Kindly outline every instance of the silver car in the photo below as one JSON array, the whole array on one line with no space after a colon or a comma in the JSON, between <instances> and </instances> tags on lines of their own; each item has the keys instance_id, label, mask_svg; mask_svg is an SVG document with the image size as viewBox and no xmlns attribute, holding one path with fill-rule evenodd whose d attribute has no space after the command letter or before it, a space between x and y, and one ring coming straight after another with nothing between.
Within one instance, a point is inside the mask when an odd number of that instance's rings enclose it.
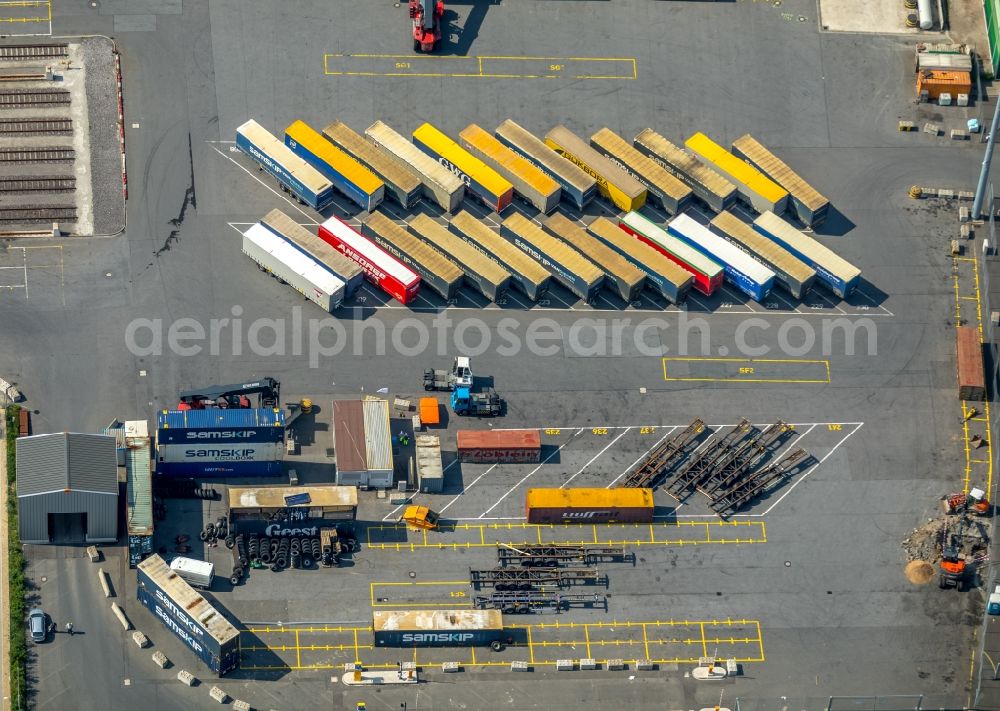
<instances>
[{"instance_id":1,"label":"silver car","mask_svg":"<svg viewBox=\"0 0 1000 711\"><path fill-rule=\"evenodd\" d=\"M32 641L36 643L46 642L48 629L48 618L45 612L39 608L35 608L29 611L28 619L29 631Z\"/></svg>"}]
</instances>

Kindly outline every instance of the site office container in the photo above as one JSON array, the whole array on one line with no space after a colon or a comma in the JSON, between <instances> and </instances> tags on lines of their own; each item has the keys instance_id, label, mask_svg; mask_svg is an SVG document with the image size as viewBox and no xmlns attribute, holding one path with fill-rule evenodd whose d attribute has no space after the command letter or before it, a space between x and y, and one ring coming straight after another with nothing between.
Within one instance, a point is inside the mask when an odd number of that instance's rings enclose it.
<instances>
[{"instance_id":1,"label":"site office container","mask_svg":"<svg viewBox=\"0 0 1000 711\"><path fill-rule=\"evenodd\" d=\"M513 197L513 184L504 178L478 158L467 151L445 134L430 124L425 122L413 132L412 137L415 145L462 180L468 192L480 199L486 206L499 213L510 204Z\"/></svg>"},{"instance_id":2,"label":"site office container","mask_svg":"<svg viewBox=\"0 0 1000 711\"><path fill-rule=\"evenodd\" d=\"M691 246L638 213L631 212L619 219L619 225L623 230L657 251L693 276L692 287L709 297L721 286L724 276L723 267Z\"/></svg>"},{"instance_id":3,"label":"site office container","mask_svg":"<svg viewBox=\"0 0 1000 711\"><path fill-rule=\"evenodd\" d=\"M319 226L318 232L319 237L346 256L359 264L369 280L402 304L408 304L414 300L419 291L421 282L420 278L415 272L336 217L331 217Z\"/></svg>"},{"instance_id":4,"label":"site office container","mask_svg":"<svg viewBox=\"0 0 1000 711\"><path fill-rule=\"evenodd\" d=\"M922 70L917 72L916 88L917 96L926 91L929 99L934 100L940 99L940 93L951 93L954 99L959 93L970 94L972 85L970 72L959 71Z\"/></svg>"},{"instance_id":5,"label":"site office container","mask_svg":"<svg viewBox=\"0 0 1000 711\"><path fill-rule=\"evenodd\" d=\"M254 120L249 120L236 129L236 142L237 148L252 158L262 170L265 170L277 180L281 188L290 192L302 202L318 210L325 208L334 199L334 185L318 171L310 165Z\"/></svg>"},{"instance_id":6,"label":"site office container","mask_svg":"<svg viewBox=\"0 0 1000 711\"><path fill-rule=\"evenodd\" d=\"M500 142L529 161L548 175L560 185L562 198L581 211L598 193L597 181L578 166L549 148L543 141L513 121L508 119L496 128L495 135Z\"/></svg>"},{"instance_id":7,"label":"site office container","mask_svg":"<svg viewBox=\"0 0 1000 711\"><path fill-rule=\"evenodd\" d=\"M365 131L366 136L388 156L419 176L426 195L447 212L452 213L458 209L465 195L465 186L462 180L441 164L383 122L377 121Z\"/></svg>"},{"instance_id":8,"label":"site office container","mask_svg":"<svg viewBox=\"0 0 1000 711\"><path fill-rule=\"evenodd\" d=\"M321 264L258 222L243 233L242 251L264 271L273 275L329 313L337 309L344 299L345 283Z\"/></svg>"},{"instance_id":9,"label":"site office container","mask_svg":"<svg viewBox=\"0 0 1000 711\"><path fill-rule=\"evenodd\" d=\"M328 140L371 170L385 184L385 194L407 209L415 205L421 198L423 189L419 176L410 168L391 158L374 146L372 142L358 134L341 122L336 121L323 128L323 135Z\"/></svg>"},{"instance_id":10,"label":"site office container","mask_svg":"<svg viewBox=\"0 0 1000 711\"><path fill-rule=\"evenodd\" d=\"M418 489L425 493L441 493L443 489L444 478L440 439L437 435L418 435L415 439L415 458Z\"/></svg>"},{"instance_id":11,"label":"site office container","mask_svg":"<svg viewBox=\"0 0 1000 711\"><path fill-rule=\"evenodd\" d=\"M765 212L754 220L753 227L756 231L785 249L816 271L818 281L826 286L839 297L844 298L852 293L860 283L861 271L857 268L814 239L806 235L772 212Z\"/></svg>"},{"instance_id":12,"label":"site office container","mask_svg":"<svg viewBox=\"0 0 1000 711\"><path fill-rule=\"evenodd\" d=\"M728 211L724 211L711 220L710 227L719 235L757 259L774 271L776 282L782 286L796 299L802 299L812 287L816 277L816 272L781 246L761 235L750 226Z\"/></svg>"},{"instance_id":13,"label":"site office container","mask_svg":"<svg viewBox=\"0 0 1000 711\"><path fill-rule=\"evenodd\" d=\"M463 282L463 273L460 268L439 251L412 235L403 228L382 214L377 212L370 215L362 226L365 234L393 257L411 269L419 275L423 284L447 300L453 299Z\"/></svg>"},{"instance_id":14,"label":"site office container","mask_svg":"<svg viewBox=\"0 0 1000 711\"><path fill-rule=\"evenodd\" d=\"M595 300L604 280L604 273L581 254L542 230L539 226L520 213L515 213L502 222L500 234L511 243L523 251L554 275L557 280L573 293L589 303Z\"/></svg>"},{"instance_id":15,"label":"site office container","mask_svg":"<svg viewBox=\"0 0 1000 711\"><path fill-rule=\"evenodd\" d=\"M545 143L560 155L574 163L596 180L599 193L613 204L626 212L639 209L646 202L647 190L639 181L592 148L581 138L562 125L557 125L545 136Z\"/></svg>"},{"instance_id":16,"label":"site office container","mask_svg":"<svg viewBox=\"0 0 1000 711\"><path fill-rule=\"evenodd\" d=\"M660 165L633 147L621 137L606 127L591 136L590 145L600 153L643 185L651 197L669 214L677 214L690 204L693 193L690 188Z\"/></svg>"},{"instance_id":17,"label":"site office container","mask_svg":"<svg viewBox=\"0 0 1000 711\"><path fill-rule=\"evenodd\" d=\"M499 174L513 185L515 193L521 197L543 213L550 213L558 205L561 195L561 188L556 181L525 158L515 152L476 124L470 124L459 135L461 145L472 154L494 169Z\"/></svg>"},{"instance_id":18,"label":"site office container","mask_svg":"<svg viewBox=\"0 0 1000 711\"><path fill-rule=\"evenodd\" d=\"M619 523L652 523L654 514L653 491L647 488L529 488L526 494L526 512L528 524L569 524L573 523L596 524Z\"/></svg>"},{"instance_id":19,"label":"site office container","mask_svg":"<svg viewBox=\"0 0 1000 711\"><path fill-rule=\"evenodd\" d=\"M369 212L375 209L383 200L385 187L383 181L367 168L327 140L319 133L302 121L298 119L285 130L285 143L295 154L304 159L331 181L336 189L361 208Z\"/></svg>"},{"instance_id":20,"label":"site office container","mask_svg":"<svg viewBox=\"0 0 1000 711\"><path fill-rule=\"evenodd\" d=\"M349 259L322 240L318 236L296 222L276 207L261 219L260 223L275 234L284 239L325 268L332 274L344 282L344 298L349 298L360 288L364 279L364 271L357 263Z\"/></svg>"},{"instance_id":21,"label":"site office container","mask_svg":"<svg viewBox=\"0 0 1000 711\"><path fill-rule=\"evenodd\" d=\"M655 249L604 217L599 217L586 227L594 237L644 273L646 277L645 286L670 302L677 304L683 303L693 283L694 276Z\"/></svg>"},{"instance_id":22,"label":"site office container","mask_svg":"<svg viewBox=\"0 0 1000 711\"><path fill-rule=\"evenodd\" d=\"M274 486L254 487L229 487L227 491L227 511L231 525L239 532L256 532L271 536L318 535L318 531L309 530L342 521L355 520L358 497L357 487L351 486L317 485L305 487ZM308 501L300 504L288 504L289 497L308 496Z\"/></svg>"},{"instance_id":23,"label":"site office container","mask_svg":"<svg viewBox=\"0 0 1000 711\"><path fill-rule=\"evenodd\" d=\"M757 301L763 301L771 291L775 277L775 273L743 251L721 237L715 234L686 214L675 216L667 225L669 233L680 238L709 258L723 265L726 280L738 289Z\"/></svg>"},{"instance_id":24,"label":"site office container","mask_svg":"<svg viewBox=\"0 0 1000 711\"><path fill-rule=\"evenodd\" d=\"M982 342L977 328L965 326L956 328L958 381L959 385L959 398L963 400L984 401L986 397L985 376Z\"/></svg>"},{"instance_id":25,"label":"site office container","mask_svg":"<svg viewBox=\"0 0 1000 711\"><path fill-rule=\"evenodd\" d=\"M557 238L592 260L605 274L604 286L617 294L627 303L638 297L646 278L642 270L632 264L617 252L589 234L584 228L570 220L562 214L557 213L547 218L543 224L544 228Z\"/></svg>"},{"instance_id":26,"label":"site office container","mask_svg":"<svg viewBox=\"0 0 1000 711\"><path fill-rule=\"evenodd\" d=\"M458 461L470 463L538 463L541 459L541 444L538 430L458 430L457 436Z\"/></svg>"},{"instance_id":27,"label":"site office container","mask_svg":"<svg viewBox=\"0 0 1000 711\"><path fill-rule=\"evenodd\" d=\"M702 163L696 158L651 129L647 128L640 132L633 140L634 147L641 153L647 156L690 187L696 197L706 204L712 211L721 212L737 202L739 194L736 186L717 172Z\"/></svg>"},{"instance_id":28,"label":"site office container","mask_svg":"<svg viewBox=\"0 0 1000 711\"><path fill-rule=\"evenodd\" d=\"M426 215L420 214L413 218L408 226L419 237L448 256L463 269L466 281L491 301L495 301L506 292L513 277L502 265L489 255L453 234L445 227Z\"/></svg>"},{"instance_id":29,"label":"site office container","mask_svg":"<svg viewBox=\"0 0 1000 711\"><path fill-rule=\"evenodd\" d=\"M785 163L749 134L745 134L733 142L733 153L742 158L769 177L789 193L793 210L798 218L805 224L814 227L826 220L830 202Z\"/></svg>"},{"instance_id":30,"label":"site office container","mask_svg":"<svg viewBox=\"0 0 1000 711\"><path fill-rule=\"evenodd\" d=\"M752 166L731 153L704 134L699 132L687 139L684 145L737 186L740 194L755 211L762 213L770 210L780 214L786 210L788 199L788 192L783 188Z\"/></svg>"},{"instance_id":31,"label":"site office container","mask_svg":"<svg viewBox=\"0 0 1000 711\"><path fill-rule=\"evenodd\" d=\"M502 639L504 632L502 614L497 610L454 609L450 610L415 610L395 611L377 610L373 612L373 630L375 647L456 647L489 646L492 642Z\"/></svg>"},{"instance_id":32,"label":"site office container","mask_svg":"<svg viewBox=\"0 0 1000 711\"><path fill-rule=\"evenodd\" d=\"M537 301L547 290L552 276L544 267L490 228L467 212L463 211L454 216L449 225L452 231L471 245L498 261L512 276L512 283L516 286L532 301Z\"/></svg>"},{"instance_id":33,"label":"site office container","mask_svg":"<svg viewBox=\"0 0 1000 711\"><path fill-rule=\"evenodd\" d=\"M169 568L176 573L186 582L193 587L198 587L206 589L210 588L215 576L215 569L213 563L185 557L179 556L170 561Z\"/></svg>"},{"instance_id":34,"label":"site office container","mask_svg":"<svg viewBox=\"0 0 1000 711\"><path fill-rule=\"evenodd\" d=\"M240 666L240 633L219 611L169 567L160 555L154 554L137 564L138 588L137 593L138 600L196 655L210 669L220 677Z\"/></svg>"}]
</instances>

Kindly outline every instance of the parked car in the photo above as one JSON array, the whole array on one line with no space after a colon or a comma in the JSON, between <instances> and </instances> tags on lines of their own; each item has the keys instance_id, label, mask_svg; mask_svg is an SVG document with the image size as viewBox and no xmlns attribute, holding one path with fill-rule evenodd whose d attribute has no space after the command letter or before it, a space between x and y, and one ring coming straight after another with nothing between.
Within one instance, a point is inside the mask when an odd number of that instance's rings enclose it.
<instances>
[{"instance_id":1,"label":"parked car","mask_svg":"<svg viewBox=\"0 0 1000 711\"><path fill-rule=\"evenodd\" d=\"M41 608L33 608L28 614L29 631L32 641L36 643L46 642L48 630L48 616Z\"/></svg>"}]
</instances>

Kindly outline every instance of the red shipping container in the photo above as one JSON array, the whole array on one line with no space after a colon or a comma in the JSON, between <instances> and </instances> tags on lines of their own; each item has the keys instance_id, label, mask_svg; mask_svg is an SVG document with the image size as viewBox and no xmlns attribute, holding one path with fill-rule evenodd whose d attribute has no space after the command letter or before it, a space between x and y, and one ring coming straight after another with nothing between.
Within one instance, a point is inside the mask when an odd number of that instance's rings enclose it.
<instances>
[{"instance_id":1,"label":"red shipping container","mask_svg":"<svg viewBox=\"0 0 1000 711\"><path fill-rule=\"evenodd\" d=\"M460 461L472 463L538 463L541 458L541 445L538 430L459 430L457 434L457 448Z\"/></svg>"},{"instance_id":2,"label":"red shipping container","mask_svg":"<svg viewBox=\"0 0 1000 711\"><path fill-rule=\"evenodd\" d=\"M974 327L958 327L957 332L957 353L959 392L959 399L981 401L986 400L985 376L982 344L980 338L978 329Z\"/></svg>"},{"instance_id":3,"label":"red shipping container","mask_svg":"<svg viewBox=\"0 0 1000 711\"><path fill-rule=\"evenodd\" d=\"M319 237L343 254L360 265L368 279L401 303L408 304L417 296L421 282L420 277L408 267L390 255L381 248L336 217L331 217L318 227Z\"/></svg>"}]
</instances>

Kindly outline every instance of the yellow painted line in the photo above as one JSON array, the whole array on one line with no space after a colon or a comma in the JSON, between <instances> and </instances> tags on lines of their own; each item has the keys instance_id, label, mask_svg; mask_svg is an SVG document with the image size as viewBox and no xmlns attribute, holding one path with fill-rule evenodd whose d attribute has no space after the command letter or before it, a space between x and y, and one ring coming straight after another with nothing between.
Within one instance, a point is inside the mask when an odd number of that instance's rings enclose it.
<instances>
[{"instance_id":1,"label":"yellow painted line","mask_svg":"<svg viewBox=\"0 0 1000 711\"><path fill-rule=\"evenodd\" d=\"M402 582L370 582L371 592L371 604L373 608L384 607L398 607L402 605L409 607L465 607L471 605L471 601L468 597L465 590L469 585L468 581L406 581ZM384 603L377 602L376 586L399 587L438 586L449 588L462 588L458 590L452 590L446 603L440 600L430 602L407 602L392 601Z\"/></svg>"},{"instance_id":2,"label":"yellow painted line","mask_svg":"<svg viewBox=\"0 0 1000 711\"><path fill-rule=\"evenodd\" d=\"M529 652L529 662L533 665L535 661L534 652L534 646L532 640L531 626L529 626L527 630L527 641Z\"/></svg>"},{"instance_id":3,"label":"yellow painted line","mask_svg":"<svg viewBox=\"0 0 1000 711\"><path fill-rule=\"evenodd\" d=\"M754 621L757 631L757 640L759 644L759 661L765 661L765 656L761 630L759 621Z\"/></svg>"},{"instance_id":4,"label":"yellow painted line","mask_svg":"<svg viewBox=\"0 0 1000 711\"><path fill-rule=\"evenodd\" d=\"M648 637L647 632L647 625L643 623L642 627L643 639L645 654L645 658L648 659L650 658L650 654Z\"/></svg>"},{"instance_id":5,"label":"yellow painted line","mask_svg":"<svg viewBox=\"0 0 1000 711\"><path fill-rule=\"evenodd\" d=\"M662 361L663 377L665 381L696 382L770 383L803 383L826 384L831 382L831 372L829 360L797 359L763 359L741 358L703 357L664 357ZM718 377L705 377L671 376L668 372L668 362L709 363L741 363L746 365L740 369L747 373ZM823 365L824 378L776 378L743 377L743 375L756 375L757 364L782 365Z\"/></svg>"},{"instance_id":6,"label":"yellow painted line","mask_svg":"<svg viewBox=\"0 0 1000 711\"><path fill-rule=\"evenodd\" d=\"M296 663L297 666L301 666L301 652L300 643L299 630L295 630L295 646L297 662Z\"/></svg>"},{"instance_id":7,"label":"yellow painted line","mask_svg":"<svg viewBox=\"0 0 1000 711\"><path fill-rule=\"evenodd\" d=\"M607 80L637 80L637 58L613 57L568 57L477 55L461 56L412 55L360 53L353 54L327 53L323 55L324 73L329 76L353 76L422 77L522 79L557 78ZM547 71L509 72L490 72L488 68L489 61L522 62L548 62ZM574 73L572 68L576 65L586 66L598 62L625 65L626 71L621 74L587 73ZM372 69L344 70L331 69L331 65L361 60L391 61L392 65L381 71ZM466 71L436 71L428 67L455 67L468 66ZM421 69L413 72L415 65L421 65Z\"/></svg>"},{"instance_id":8,"label":"yellow painted line","mask_svg":"<svg viewBox=\"0 0 1000 711\"><path fill-rule=\"evenodd\" d=\"M354 645L355 657L355 663L361 663L360 656L360 651L358 641L358 631L356 627L353 632Z\"/></svg>"},{"instance_id":9,"label":"yellow painted line","mask_svg":"<svg viewBox=\"0 0 1000 711\"><path fill-rule=\"evenodd\" d=\"M590 637L589 634L589 625L584 625L585 640L586 650L588 659L592 658Z\"/></svg>"}]
</instances>

